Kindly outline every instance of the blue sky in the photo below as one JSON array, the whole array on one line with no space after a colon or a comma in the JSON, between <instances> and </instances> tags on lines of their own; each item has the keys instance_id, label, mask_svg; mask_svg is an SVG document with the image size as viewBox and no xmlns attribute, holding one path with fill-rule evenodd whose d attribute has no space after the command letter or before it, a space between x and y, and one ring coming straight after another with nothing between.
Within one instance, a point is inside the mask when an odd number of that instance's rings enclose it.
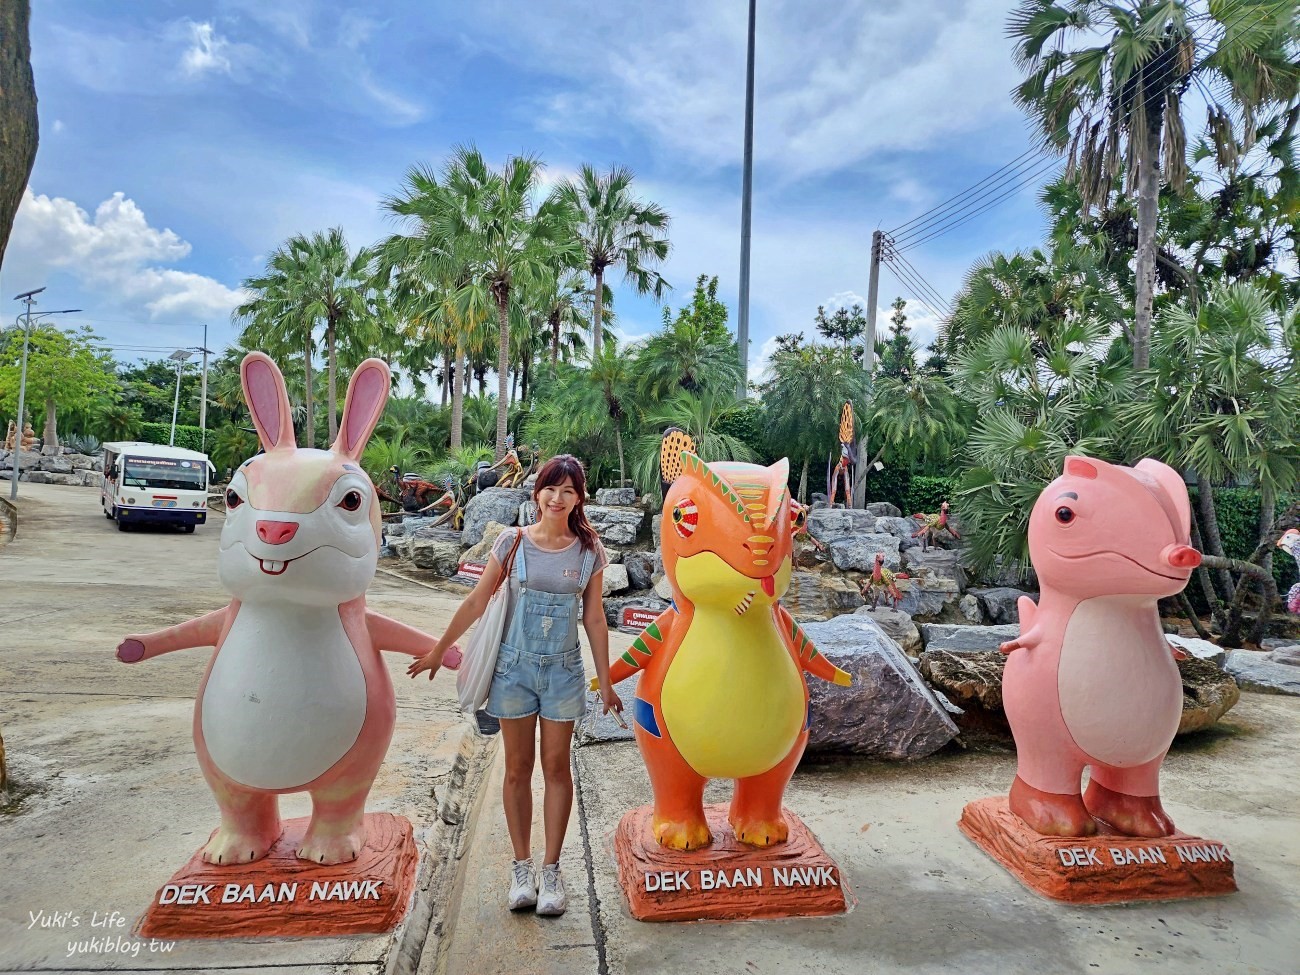
<instances>
[{"instance_id":1,"label":"blue sky","mask_svg":"<svg viewBox=\"0 0 1300 975\"><path fill-rule=\"evenodd\" d=\"M746 7L744 0L667 0L652 4L595 4L564 0L344 4L333 0L33 0L32 39L42 143L0 277L2 298L46 285L39 309L78 307L111 346L195 346L206 321L213 349L234 340L229 314L243 279L258 272L270 252L289 235L342 225L352 246L371 243L395 229L379 209L413 163L440 166L453 144L473 142L498 164L511 154L532 153L544 159L548 181L565 179L584 162L631 166L638 194L661 204L671 215L670 304L685 303L697 274L716 274L733 315L738 278ZM1018 78L1003 29L1011 2L920 0L898 4L759 0L751 306L751 376L779 333L800 330L811 336L816 306L851 302L866 294L871 231L905 223L1030 148L1029 126L1009 95ZM1034 246L1044 231L1032 188L905 255L940 293L950 298L973 260L991 250ZM641 336L656 327L661 312L615 280L615 306L624 335ZM885 270L879 305L914 294ZM913 320L922 339L932 334L929 313L915 305Z\"/></svg>"}]
</instances>

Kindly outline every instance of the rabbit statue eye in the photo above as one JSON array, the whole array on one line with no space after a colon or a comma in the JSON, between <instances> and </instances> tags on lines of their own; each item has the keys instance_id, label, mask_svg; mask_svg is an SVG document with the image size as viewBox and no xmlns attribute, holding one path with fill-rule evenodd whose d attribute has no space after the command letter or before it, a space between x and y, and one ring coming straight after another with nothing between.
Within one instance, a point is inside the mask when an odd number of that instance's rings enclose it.
<instances>
[{"instance_id":1,"label":"rabbit statue eye","mask_svg":"<svg viewBox=\"0 0 1300 975\"><path fill-rule=\"evenodd\" d=\"M1074 511L1068 507L1063 506L1056 509L1055 514L1056 520L1063 524L1068 524L1072 522L1075 516Z\"/></svg>"},{"instance_id":2,"label":"rabbit statue eye","mask_svg":"<svg viewBox=\"0 0 1300 975\"><path fill-rule=\"evenodd\" d=\"M361 507L362 501L362 495L357 491L353 490L346 493L338 505L348 511L357 511Z\"/></svg>"},{"instance_id":3,"label":"rabbit statue eye","mask_svg":"<svg viewBox=\"0 0 1300 975\"><path fill-rule=\"evenodd\" d=\"M243 499L232 489L227 489L225 496L227 510L232 510L243 504Z\"/></svg>"}]
</instances>

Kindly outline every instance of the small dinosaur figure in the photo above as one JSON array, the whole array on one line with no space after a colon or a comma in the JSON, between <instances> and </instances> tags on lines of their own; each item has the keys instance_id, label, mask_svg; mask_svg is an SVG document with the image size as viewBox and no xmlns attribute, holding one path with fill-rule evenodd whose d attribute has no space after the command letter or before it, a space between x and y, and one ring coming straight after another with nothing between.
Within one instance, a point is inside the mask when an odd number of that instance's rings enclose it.
<instances>
[{"instance_id":1,"label":"small dinosaur figure","mask_svg":"<svg viewBox=\"0 0 1300 975\"><path fill-rule=\"evenodd\" d=\"M803 524L803 512L793 507L787 488L788 462L784 459L769 467L733 462L706 463L689 451L681 451L682 470L670 486L663 508L662 546L664 570L673 590L673 605L656 619L610 668L614 683L642 670L633 709L637 741L647 767L654 795L653 834L660 846L693 850L712 842L703 807L703 790L710 777L737 780L728 818L739 841L760 848L786 840L789 829L781 813L783 792L805 749L809 726L809 698L804 672L847 687L851 677L822 656L778 600L791 584L793 535Z\"/></svg>"},{"instance_id":2,"label":"small dinosaur figure","mask_svg":"<svg viewBox=\"0 0 1300 975\"><path fill-rule=\"evenodd\" d=\"M912 537L921 539L923 551L928 550L928 545L933 542L937 542L940 533L945 531L957 540L961 537L949 522L948 516L949 510L949 503L944 501L938 514L915 513L911 517L919 521L919 525Z\"/></svg>"},{"instance_id":3,"label":"small dinosaur figure","mask_svg":"<svg viewBox=\"0 0 1300 975\"><path fill-rule=\"evenodd\" d=\"M910 579L907 574L890 570L884 567L884 554L878 552L875 556L874 568L871 575L862 583L861 592L865 599L869 599L872 609L878 608L879 600L883 599L894 609L904 596L895 583L901 579Z\"/></svg>"},{"instance_id":4,"label":"small dinosaur figure","mask_svg":"<svg viewBox=\"0 0 1300 975\"><path fill-rule=\"evenodd\" d=\"M1288 553L1297 561L1297 565L1300 566L1300 530L1294 529L1288 529L1277 542L1277 547ZM1288 612L1292 614L1300 614L1300 581L1290 588L1286 596L1286 604Z\"/></svg>"}]
</instances>

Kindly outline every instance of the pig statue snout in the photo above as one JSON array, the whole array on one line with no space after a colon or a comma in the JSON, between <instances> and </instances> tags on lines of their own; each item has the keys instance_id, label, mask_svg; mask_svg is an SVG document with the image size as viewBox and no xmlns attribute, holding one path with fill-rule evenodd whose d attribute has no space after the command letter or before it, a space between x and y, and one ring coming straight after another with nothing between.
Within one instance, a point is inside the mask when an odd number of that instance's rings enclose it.
<instances>
[{"instance_id":1,"label":"pig statue snout","mask_svg":"<svg viewBox=\"0 0 1300 975\"><path fill-rule=\"evenodd\" d=\"M1187 545L1176 544L1167 546L1162 550L1162 560L1168 565L1175 568L1189 571L1201 565L1201 553Z\"/></svg>"}]
</instances>

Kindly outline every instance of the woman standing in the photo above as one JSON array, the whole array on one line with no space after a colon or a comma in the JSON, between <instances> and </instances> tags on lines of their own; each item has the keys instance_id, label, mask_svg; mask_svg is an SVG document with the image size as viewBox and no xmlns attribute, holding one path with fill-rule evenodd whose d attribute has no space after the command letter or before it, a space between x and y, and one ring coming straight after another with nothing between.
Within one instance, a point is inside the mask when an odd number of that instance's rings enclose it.
<instances>
[{"instance_id":1,"label":"woman standing","mask_svg":"<svg viewBox=\"0 0 1300 975\"><path fill-rule=\"evenodd\" d=\"M532 493L540 516L537 525L503 532L495 544L485 570L474 590L461 604L435 649L409 666L411 677L427 670L432 680L447 649L482 615L503 571L509 572L509 601L502 642L486 706L487 713L500 720L505 762L504 809L514 851L508 905L512 911L535 906L539 915L560 915L566 908L566 894L558 863L574 797L569 755L574 723L584 712L586 683L576 628L580 618L591 645L604 711L622 711L622 704L609 679L608 634L602 602L602 575L608 559L584 512L587 479L579 462L570 455L557 455L541 467ZM532 785L539 714L541 763L545 785L544 806L545 853L539 886L531 855Z\"/></svg>"}]
</instances>

